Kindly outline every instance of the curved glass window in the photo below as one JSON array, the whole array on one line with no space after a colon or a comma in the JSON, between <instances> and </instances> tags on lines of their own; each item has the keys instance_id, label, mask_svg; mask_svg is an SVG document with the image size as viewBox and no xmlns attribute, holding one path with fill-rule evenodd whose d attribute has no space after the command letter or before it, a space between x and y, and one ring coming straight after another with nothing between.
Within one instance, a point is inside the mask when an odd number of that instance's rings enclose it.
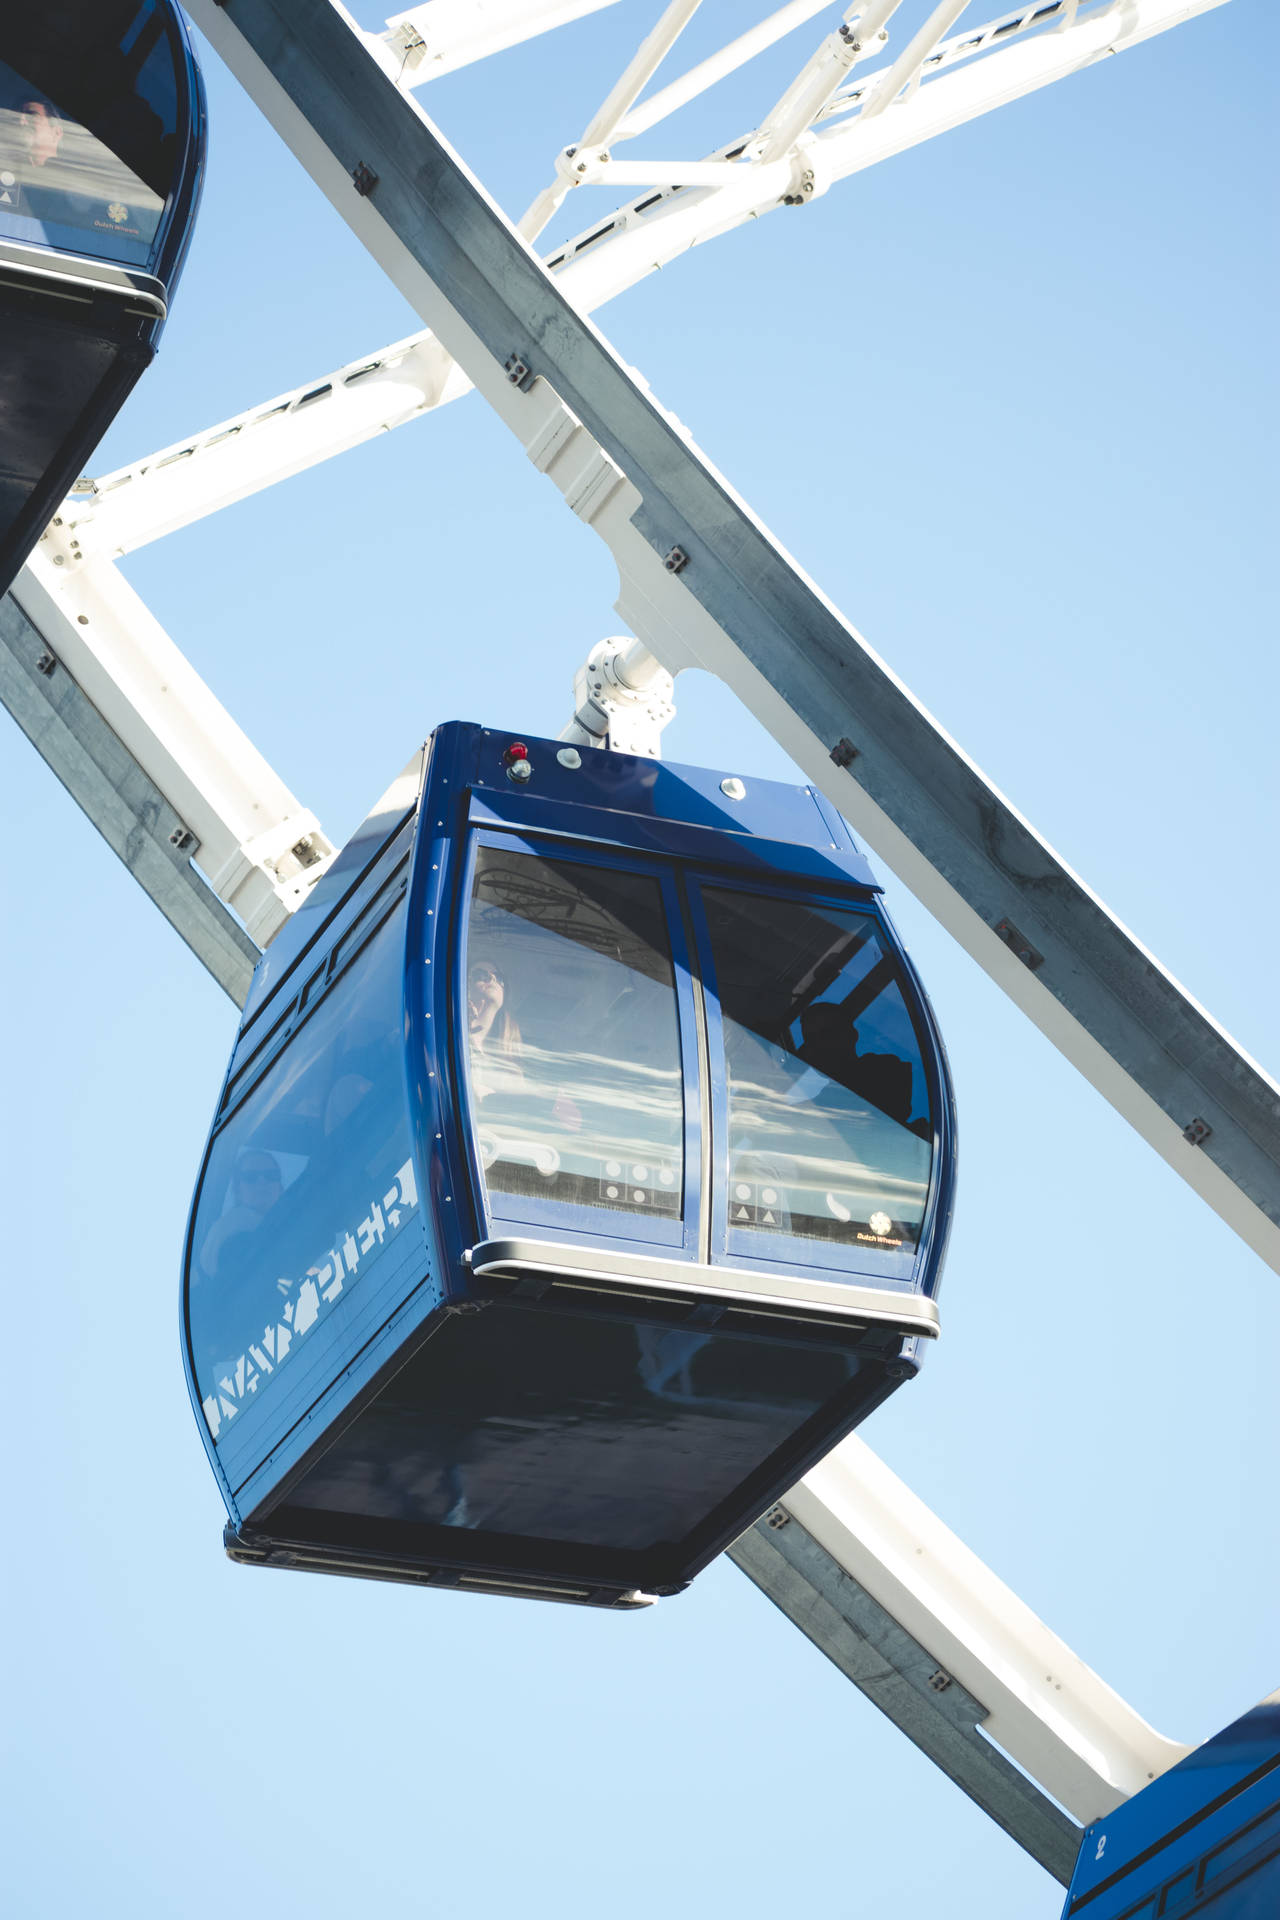
<instances>
[{"instance_id":1,"label":"curved glass window","mask_svg":"<svg viewBox=\"0 0 1280 1920\"><path fill-rule=\"evenodd\" d=\"M469 1090L477 1151L489 1194L547 1200L622 1213L680 1216L683 1190L683 1084L674 975L660 883L646 875L481 845L477 853L468 935L465 1021L468 1037ZM513 1211L490 1198L493 1211Z\"/></svg>"},{"instance_id":2,"label":"curved glass window","mask_svg":"<svg viewBox=\"0 0 1280 1920\"><path fill-rule=\"evenodd\" d=\"M19 24L6 23L0 72L0 234L138 267L148 264L179 163L179 47L176 27L159 0L99 0L92 7L60 0L40 0Z\"/></svg>"},{"instance_id":3,"label":"curved glass window","mask_svg":"<svg viewBox=\"0 0 1280 1920\"><path fill-rule=\"evenodd\" d=\"M726 1054L728 1115L728 1228L825 1241L848 1249L912 1250L919 1238L928 1191L934 1130L921 1048L901 985L897 960L883 946L873 916L724 889L703 888L702 896L713 958Z\"/></svg>"},{"instance_id":4,"label":"curved glass window","mask_svg":"<svg viewBox=\"0 0 1280 1920\"><path fill-rule=\"evenodd\" d=\"M350 1289L366 1281L369 1269L419 1204L407 1132L402 1036L403 907L391 915L284 1048L258 1085L217 1134L211 1146L192 1232L188 1274L188 1311L192 1359L200 1397L214 1439Z\"/></svg>"}]
</instances>

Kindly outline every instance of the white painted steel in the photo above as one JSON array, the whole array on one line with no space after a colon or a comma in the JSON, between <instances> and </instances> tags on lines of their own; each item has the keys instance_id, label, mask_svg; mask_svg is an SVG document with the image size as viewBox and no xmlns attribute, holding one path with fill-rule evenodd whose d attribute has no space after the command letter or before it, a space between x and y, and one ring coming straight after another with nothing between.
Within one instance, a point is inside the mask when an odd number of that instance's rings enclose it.
<instances>
[{"instance_id":1,"label":"white painted steel","mask_svg":"<svg viewBox=\"0 0 1280 1920\"><path fill-rule=\"evenodd\" d=\"M854 93L838 92L817 115L820 130L800 136L779 161L733 163L721 157L698 163L584 160L584 181L641 182L664 189L657 204L639 207L650 195L614 214L612 231L596 239L608 218L551 253L558 284L580 313L589 313L689 249L781 206L786 195L804 201L854 173L1220 4L1222 0L1128 0L1121 22L1114 7L1061 23L1027 44L990 38L1007 15L943 43L933 51L939 67L911 96L887 111L821 128L826 116L853 111L877 84L874 70ZM63 512L76 525L84 552L122 554L468 393L472 381L428 330L303 384L99 479L94 496L69 500ZM636 116L665 98L668 112L820 10L813 0L798 0L728 48L623 120L617 138L642 130ZM864 49L902 0L875 0L858 23ZM943 86L937 72L963 59L967 64Z\"/></svg>"},{"instance_id":2,"label":"white painted steel","mask_svg":"<svg viewBox=\"0 0 1280 1920\"><path fill-rule=\"evenodd\" d=\"M315 379L93 481L93 494L73 494L62 508L62 518L78 539L84 555L120 556L393 428L470 389L471 382L428 331L351 362L331 374Z\"/></svg>"},{"instance_id":3,"label":"white painted steel","mask_svg":"<svg viewBox=\"0 0 1280 1920\"><path fill-rule=\"evenodd\" d=\"M531 241L544 229L571 188L582 183L588 156L607 147L617 133L620 123L700 5L701 0L670 0L669 6L636 53L574 147L565 150L557 162L557 180L539 195L517 224L518 231Z\"/></svg>"},{"instance_id":4,"label":"white painted steel","mask_svg":"<svg viewBox=\"0 0 1280 1920\"><path fill-rule=\"evenodd\" d=\"M1192 1750L1156 1732L1085 1664L919 1500L856 1435L844 1442L779 1503L963 1687L990 1710L982 1730L1083 1825L1106 1814Z\"/></svg>"},{"instance_id":5,"label":"white painted steel","mask_svg":"<svg viewBox=\"0 0 1280 1920\"><path fill-rule=\"evenodd\" d=\"M405 86L417 86L614 4L617 0L424 0L419 4L389 18L383 41L398 62L392 76Z\"/></svg>"},{"instance_id":6,"label":"white painted steel","mask_svg":"<svg viewBox=\"0 0 1280 1920\"><path fill-rule=\"evenodd\" d=\"M618 139L632 138L652 127L793 31L830 7L830 0L794 0L653 95L626 115L615 134ZM868 10L851 6L845 18ZM889 12L902 0L891 0Z\"/></svg>"},{"instance_id":7,"label":"white painted steel","mask_svg":"<svg viewBox=\"0 0 1280 1920\"><path fill-rule=\"evenodd\" d=\"M751 160L766 164L787 155L839 89L863 52L863 43L847 28L829 35L762 121L759 134L748 150ZM886 4L878 10L886 18L889 10Z\"/></svg>"},{"instance_id":8,"label":"white painted steel","mask_svg":"<svg viewBox=\"0 0 1280 1920\"><path fill-rule=\"evenodd\" d=\"M908 87L919 80L926 62L944 36L969 4L971 0L941 0L939 4L897 59L877 76L864 94L861 114L863 118L882 112Z\"/></svg>"},{"instance_id":9,"label":"white painted steel","mask_svg":"<svg viewBox=\"0 0 1280 1920\"><path fill-rule=\"evenodd\" d=\"M858 103L869 98L878 70L873 70L850 91L838 91L819 114L815 127L797 139L791 159L791 179L798 188L804 171L812 171L820 190L908 149L1218 7L1227 0L1116 0L1102 12L1082 13L1049 30L1028 26L999 40L991 39L999 19L935 48L936 66L926 67L917 86L865 122ZM777 178L743 165L694 185L687 170L681 181L684 192L665 184L659 203L646 194L615 210L607 237L592 238L610 223L606 215L552 253L548 261L580 311L591 312L649 273L669 264L681 253L775 210L784 199ZM736 151L752 140L749 133L726 143L714 158ZM970 39L981 43L969 54L964 49Z\"/></svg>"},{"instance_id":10,"label":"white painted steel","mask_svg":"<svg viewBox=\"0 0 1280 1920\"><path fill-rule=\"evenodd\" d=\"M67 670L198 842L191 855L220 899L234 911L257 946L265 947L333 859L335 850L311 812L303 808L235 723L111 562L80 560L69 529L54 527L42 540L11 589L13 597Z\"/></svg>"}]
</instances>

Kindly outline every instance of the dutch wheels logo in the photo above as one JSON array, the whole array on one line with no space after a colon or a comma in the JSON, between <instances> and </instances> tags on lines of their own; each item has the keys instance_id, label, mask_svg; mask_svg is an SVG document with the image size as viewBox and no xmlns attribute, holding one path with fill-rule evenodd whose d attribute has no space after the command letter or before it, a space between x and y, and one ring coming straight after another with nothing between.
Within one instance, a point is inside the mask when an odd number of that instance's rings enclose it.
<instances>
[{"instance_id":1,"label":"dutch wheels logo","mask_svg":"<svg viewBox=\"0 0 1280 1920\"><path fill-rule=\"evenodd\" d=\"M892 1219L883 1211L876 1211L871 1214L868 1221L868 1225L871 1233L880 1238L886 1237L890 1234L892 1226Z\"/></svg>"}]
</instances>

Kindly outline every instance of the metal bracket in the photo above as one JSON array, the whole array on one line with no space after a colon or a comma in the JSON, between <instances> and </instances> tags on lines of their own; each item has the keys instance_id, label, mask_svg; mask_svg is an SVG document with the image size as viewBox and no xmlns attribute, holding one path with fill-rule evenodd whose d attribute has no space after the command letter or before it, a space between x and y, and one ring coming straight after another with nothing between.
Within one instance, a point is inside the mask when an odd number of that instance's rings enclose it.
<instances>
[{"instance_id":1,"label":"metal bracket","mask_svg":"<svg viewBox=\"0 0 1280 1920\"><path fill-rule=\"evenodd\" d=\"M661 733L675 715L674 679L642 645L632 638L615 636L598 642L574 678L575 717L559 736L576 744L659 757Z\"/></svg>"},{"instance_id":2,"label":"metal bracket","mask_svg":"<svg viewBox=\"0 0 1280 1920\"><path fill-rule=\"evenodd\" d=\"M1002 918L995 924L994 931L1001 940L1029 970L1034 972L1044 964L1044 957L1008 918Z\"/></svg>"}]
</instances>

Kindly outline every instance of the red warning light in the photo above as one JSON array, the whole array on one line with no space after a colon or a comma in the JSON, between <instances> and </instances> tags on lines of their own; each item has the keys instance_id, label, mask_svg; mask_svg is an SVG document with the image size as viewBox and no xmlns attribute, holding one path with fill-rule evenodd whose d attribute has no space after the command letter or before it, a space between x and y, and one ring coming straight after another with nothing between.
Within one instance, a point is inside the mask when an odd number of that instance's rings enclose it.
<instances>
[{"instance_id":1,"label":"red warning light","mask_svg":"<svg viewBox=\"0 0 1280 1920\"><path fill-rule=\"evenodd\" d=\"M503 764L509 767L517 761L528 759L528 749L524 742L517 741L511 743L506 749L503 756Z\"/></svg>"}]
</instances>

